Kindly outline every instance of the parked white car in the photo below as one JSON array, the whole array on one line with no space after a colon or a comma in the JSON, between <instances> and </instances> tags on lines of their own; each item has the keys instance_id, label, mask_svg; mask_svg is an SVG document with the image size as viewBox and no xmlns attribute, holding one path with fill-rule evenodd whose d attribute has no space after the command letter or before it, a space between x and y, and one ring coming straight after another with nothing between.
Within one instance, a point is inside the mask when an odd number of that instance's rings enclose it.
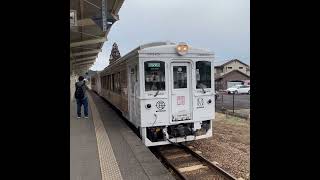
<instances>
[{"instance_id":1,"label":"parked white car","mask_svg":"<svg viewBox=\"0 0 320 180\"><path fill-rule=\"evenodd\" d=\"M245 93L246 94L250 94L250 86L246 85L236 85L234 86L229 88L225 91L229 94L234 94L232 93L237 94L241 94Z\"/></svg>"}]
</instances>

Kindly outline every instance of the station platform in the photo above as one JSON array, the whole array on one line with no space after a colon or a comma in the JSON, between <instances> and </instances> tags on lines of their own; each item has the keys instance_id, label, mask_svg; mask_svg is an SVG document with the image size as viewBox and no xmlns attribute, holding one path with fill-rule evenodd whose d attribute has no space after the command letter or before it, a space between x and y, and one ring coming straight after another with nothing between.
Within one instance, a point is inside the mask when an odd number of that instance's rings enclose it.
<instances>
[{"instance_id":1,"label":"station platform","mask_svg":"<svg viewBox=\"0 0 320 180\"><path fill-rule=\"evenodd\" d=\"M77 119L76 112L76 104L75 100L71 100L70 107L70 180L105 180L107 179L142 180L154 179L157 180L164 179L171 180L175 179L161 163L141 141L131 129L127 125L119 114L114 111L111 106L100 97L91 91L88 91L89 109L89 118L87 119L83 118Z\"/></svg>"}]
</instances>

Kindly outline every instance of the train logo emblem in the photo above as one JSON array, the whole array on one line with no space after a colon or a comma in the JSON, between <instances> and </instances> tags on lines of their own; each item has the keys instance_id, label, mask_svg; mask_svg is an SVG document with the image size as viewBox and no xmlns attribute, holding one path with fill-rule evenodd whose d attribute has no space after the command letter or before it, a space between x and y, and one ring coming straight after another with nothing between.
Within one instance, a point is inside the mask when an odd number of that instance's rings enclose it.
<instances>
[{"instance_id":1,"label":"train logo emblem","mask_svg":"<svg viewBox=\"0 0 320 180\"><path fill-rule=\"evenodd\" d=\"M204 102L203 98L198 98L197 101L197 105L199 106L203 106Z\"/></svg>"},{"instance_id":2,"label":"train logo emblem","mask_svg":"<svg viewBox=\"0 0 320 180\"><path fill-rule=\"evenodd\" d=\"M156 103L156 107L160 110L164 109L165 107L165 103L163 101L159 101Z\"/></svg>"}]
</instances>

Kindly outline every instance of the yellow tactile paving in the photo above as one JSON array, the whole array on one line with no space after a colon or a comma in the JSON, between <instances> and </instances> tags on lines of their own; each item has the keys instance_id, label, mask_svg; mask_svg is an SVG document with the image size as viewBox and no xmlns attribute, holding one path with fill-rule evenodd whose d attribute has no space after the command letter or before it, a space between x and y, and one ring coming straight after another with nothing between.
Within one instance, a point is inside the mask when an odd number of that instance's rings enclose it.
<instances>
[{"instance_id":1,"label":"yellow tactile paving","mask_svg":"<svg viewBox=\"0 0 320 180\"><path fill-rule=\"evenodd\" d=\"M88 92L88 99L89 101L92 114L92 118L94 123L97 141L98 150L100 163L102 178L102 180L122 180L122 178L120 170L117 162L112 149L111 144L105 129L102 121L90 94Z\"/></svg>"}]
</instances>

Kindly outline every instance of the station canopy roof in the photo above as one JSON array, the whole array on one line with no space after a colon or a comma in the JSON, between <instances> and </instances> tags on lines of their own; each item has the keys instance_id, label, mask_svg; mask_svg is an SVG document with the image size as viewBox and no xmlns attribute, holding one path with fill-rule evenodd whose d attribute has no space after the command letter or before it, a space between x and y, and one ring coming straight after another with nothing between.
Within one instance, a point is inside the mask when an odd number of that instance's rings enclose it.
<instances>
[{"instance_id":1,"label":"station canopy roof","mask_svg":"<svg viewBox=\"0 0 320 180\"><path fill-rule=\"evenodd\" d=\"M118 13L124 1L125 0L70 0L70 73L80 74L84 74L94 63L105 41L107 41L107 36L112 26L119 18Z\"/></svg>"}]
</instances>

